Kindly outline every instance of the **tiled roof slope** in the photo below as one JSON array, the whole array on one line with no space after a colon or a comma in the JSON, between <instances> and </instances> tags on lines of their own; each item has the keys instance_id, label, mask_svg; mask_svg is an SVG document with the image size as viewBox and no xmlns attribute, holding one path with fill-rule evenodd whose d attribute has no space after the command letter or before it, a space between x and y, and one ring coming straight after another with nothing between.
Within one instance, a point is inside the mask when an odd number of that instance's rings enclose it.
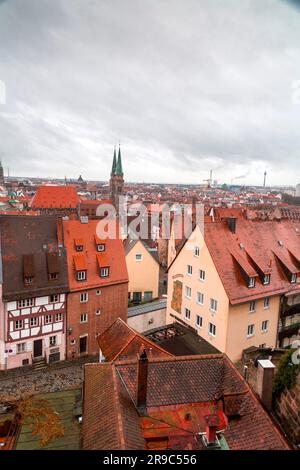
<instances>
[{"instance_id":1,"label":"tiled roof slope","mask_svg":"<svg viewBox=\"0 0 300 470\"><path fill-rule=\"evenodd\" d=\"M45 216L1 216L0 221L3 274L3 298L6 300L13 300L32 297L39 295L48 295L68 291L68 286L66 252L64 247L58 247L59 241L57 237L58 231L58 225L55 217ZM25 285L24 280L24 276L33 276L33 282L29 285ZM58 271L58 279L49 280L49 274Z\"/></svg>"},{"instance_id":2,"label":"tiled roof slope","mask_svg":"<svg viewBox=\"0 0 300 470\"><path fill-rule=\"evenodd\" d=\"M119 317L107 330L97 337L98 344L107 362L118 360L132 358L136 358L137 354L146 349L146 351L150 357L161 356L171 357L172 355L160 347L131 328Z\"/></svg>"},{"instance_id":3,"label":"tiled roof slope","mask_svg":"<svg viewBox=\"0 0 300 470\"><path fill-rule=\"evenodd\" d=\"M223 422L224 436L230 449L287 450L289 446L243 379L225 355L220 354L213 356L202 356L150 359L148 367L148 388L146 413L140 415L136 407L136 384L137 362L133 360L102 364L86 365L85 370L84 403L83 447L87 449L137 449L146 448L146 442L141 438L153 437L162 440L164 436L168 436L170 448L185 449L203 449L202 444L196 438L199 432L205 432L205 415L217 412ZM230 414L228 403L234 407L238 403L238 416L229 418ZM190 417L188 421L184 418L187 413Z\"/></svg>"},{"instance_id":4,"label":"tiled roof slope","mask_svg":"<svg viewBox=\"0 0 300 470\"><path fill-rule=\"evenodd\" d=\"M63 220L63 226L64 242L67 249L68 261L68 270L70 290L82 290L95 287L115 284L124 282L128 282L128 276L122 240L118 238L108 238L103 241L105 248L105 252L98 252L96 242L97 228L99 220L89 220L88 223L83 223L79 220ZM101 278L99 274L99 264L103 259L103 266L109 267L109 276L105 278ZM87 270L87 279L79 282L76 279L76 266L78 270ZM80 240L83 245L83 251L80 252L76 251L76 240Z\"/></svg>"},{"instance_id":5,"label":"tiled roof slope","mask_svg":"<svg viewBox=\"0 0 300 470\"><path fill-rule=\"evenodd\" d=\"M226 222L217 222L205 225L205 240L215 265L231 303L237 303L255 298L291 291L297 291L300 287L300 279L296 284L291 284L285 273L276 253L289 260L289 266L293 266L294 270L299 271L300 263L291 257L289 250L299 252L300 238L300 224L289 221L254 221L242 219L238 219L236 233L231 232ZM270 284L264 285L258 276L255 287L249 289L242 274L234 252L239 253L239 257L258 274L255 264L265 266L271 274Z\"/></svg>"},{"instance_id":6,"label":"tiled roof slope","mask_svg":"<svg viewBox=\"0 0 300 470\"><path fill-rule=\"evenodd\" d=\"M74 186L49 186L45 185L39 187L35 195L32 200L31 205L32 209L76 209L76 208L80 201L79 197Z\"/></svg>"}]
</instances>

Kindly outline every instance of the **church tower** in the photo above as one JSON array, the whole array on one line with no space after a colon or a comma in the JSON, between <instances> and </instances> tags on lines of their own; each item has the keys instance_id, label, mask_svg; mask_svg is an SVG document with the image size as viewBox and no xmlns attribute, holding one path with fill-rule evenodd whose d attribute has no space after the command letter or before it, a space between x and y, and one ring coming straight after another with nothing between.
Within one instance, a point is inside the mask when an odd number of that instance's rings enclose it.
<instances>
[{"instance_id":1,"label":"church tower","mask_svg":"<svg viewBox=\"0 0 300 470\"><path fill-rule=\"evenodd\" d=\"M124 183L121 153L120 145L119 144L118 157L117 159L116 152L116 147L114 150L113 161L110 180L110 198L118 214L119 202L119 196L123 196L124 188Z\"/></svg>"},{"instance_id":2,"label":"church tower","mask_svg":"<svg viewBox=\"0 0 300 470\"><path fill-rule=\"evenodd\" d=\"M1 160L0 163L0 185L3 186L4 186L4 171Z\"/></svg>"}]
</instances>

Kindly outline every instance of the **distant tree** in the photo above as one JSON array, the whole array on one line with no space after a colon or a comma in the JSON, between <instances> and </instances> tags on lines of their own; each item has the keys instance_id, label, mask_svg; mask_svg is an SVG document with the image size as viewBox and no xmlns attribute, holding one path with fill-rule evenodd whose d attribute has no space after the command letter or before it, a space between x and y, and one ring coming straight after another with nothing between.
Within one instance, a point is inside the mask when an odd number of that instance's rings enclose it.
<instances>
[{"instance_id":1,"label":"distant tree","mask_svg":"<svg viewBox=\"0 0 300 470\"><path fill-rule=\"evenodd\" d=\"M224 183L222 186L222 190L227 191L229 190L228 185Z\"/></svg>"},{"instance_id":2,"label":"distant tree","mask_svg":"<svg viewBox=\"0 0 300 470\"><path fill-rule=\"evenodd\" d=\"M48 400L40 399L29 393L22 396L14 396L16 397L0 395L0 407L6 407L14 413L14 420L19 425L27 424L31 428L33 436L38 435L40 436L40 447L45 447L51 440L64 436L65 431L58 413L50 406Z\"/></svg>"}]
</instances>

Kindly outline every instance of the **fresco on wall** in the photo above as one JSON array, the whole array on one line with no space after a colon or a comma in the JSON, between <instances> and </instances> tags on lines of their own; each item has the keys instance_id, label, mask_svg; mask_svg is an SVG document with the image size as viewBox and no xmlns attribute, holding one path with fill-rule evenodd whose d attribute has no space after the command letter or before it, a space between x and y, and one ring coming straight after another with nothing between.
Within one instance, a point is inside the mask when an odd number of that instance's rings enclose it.
<instances>
[{"instance_id":1,"label":"fresco on wall","mask_svg":"<svg viewBox=\"0 0 300 470\"><path fill-rule=\"evenodd\" d=\"M177 280L173 282L173 290L172 297L171 308L177 312L177 313L181 314L182 300L182 282L178 280Z\"/></svg>"}]
</instances>

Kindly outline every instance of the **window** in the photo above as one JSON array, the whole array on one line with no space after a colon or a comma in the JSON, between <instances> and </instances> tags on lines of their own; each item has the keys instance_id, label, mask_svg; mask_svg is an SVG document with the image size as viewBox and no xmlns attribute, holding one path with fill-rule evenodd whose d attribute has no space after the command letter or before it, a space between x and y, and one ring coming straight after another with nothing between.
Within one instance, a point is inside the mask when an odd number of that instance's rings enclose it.
<instances>
[{"instance_id":1,"label":"window","mask_svg":"<svg viewBox=\"0 0 300 470\"><path fill-rule=\"evenodd\" d=\"M199 257L200 253L200 248L197 246L195 246L194 251L194 256Z\"/></svg>"},{"instance_id":2,"label":"window","mask_svg":"<svg viewBox=\"0 0 300 470\"><path fill-rule=\"evenodd\" d=\"M55 317L55 321L57 322L61 322L63 318L63 314L61 313L56 313Z\"/></svg>"},{"instance_id":3,"label":"window","mask_svg":"<svg viewBox=\"0 0 300 470\"><path fill-rule=\"evenodd\" d=\"M38 317L31 317L30 320L30 327L34 327L38 325Z\"/></svg>"},{"instance_id":4,"label":"window","mask_svg":"<svg viewBox=\"0 0 300 470\"><path fill-rule=\"evenodd\" d=\"M54 303L59 302L59 294L53 294L55 295L50 295L50 303Z\"/></svg>"},{"instance_id":5,"label":"window","mask_svg":"<svg viewBox=\"0 0 300 470\"><path fill-rule=\"evenodd\" d=\"M269 321L267 320L266 320L262 322L262 324L261 331L263 332L267 332L268 330L268 325Z\"/></svg>"},{"instance_id":6,"label":"window","mask_svg":"<svg viewBox=\"0 0 300 470\"><path fill-rule=\"evenodd\" d=\"M80 303L84 303L88 302L88 293L86 292L82 292L84 293L80 293Z\"/></svg>"},{"instance_id":7,"label":"window","mask_svg":"<svg viewBox=\"0 0 300 470\"><path fill-rule=\"evenodd\" d=\"M50 273L49 276L49 280L57 280L58 278L58 273Z\"/></svg>"},{"instance_id":8,"label":"window","mask_svg":"<svg viewBox=\"0 0 300 470\"><path fill-rule=\"evenodd\" d=\"M266 297L265 299L264 297L264 309L268 309L270 306L270 297Z\"/></svg>"},{"instance_id":9,"label":"window","mask_svg":"<svg viewBox=\"0 0 300 470\"><path fill-rule=\"evenodd\" d=\"M97 244L97 250L98 252L102 252L105 251L105 244Z\"/></svg>"},{"instance_id":10,"label":"window","mask_svg":"<svg viewBox=\"0 0 300 470\"><path fill-rule=\"evenodd\" d=\"M202 316L198 315L196 315L196 327L201 328L202 328L203 322L203 320Z\"/></svg>"},{"instance_id":11,"label":"window","mask_svg":"<svg viewBox=\"0 0 300 470\"><path fill-rule=\"evenodd\" d=\"M17 352L18 354L26 352L26 343L25 342L17 344Z\"/></svg>"},{"instance_id":12,"label":"window","mask_svg":"<svg viewBox=\"0 0 300 470\"><path fill-rule=\"evenodd\" d=\"M80 316L80 323L87 323L88 319L88 314L86 313L82 314Z\"/></svg>"},{"instance_id":13,"label":"window","mask_svg":"<svg viewBox=\"0 0 300 470\"><path fill-rule=\"evenodd\" d=\"M190 287L186 286L185 289L185 296L190 299L192 294L192 291Z\"/></svg>"},{"instance_id":14,"label":"window","mask_svg":"<svg viewBox=\"0 0 300 470\"><path fill-rule=\"evenodd\" d=\"M254 335L254 333L255 325L253 324L249 325L248 324L247 333L247 337L250 337Z\"/></svg>"},{"instance_id":15,"label":"window","mask_svg":"<svg viewBox=\"0 0 300 470\"><path fill-rule=\"evenodd\" d=\"M142 293L140 292L133 292L133 302L141 302L142 300Z\"/></svg>"},{"instance_id":16,"label":"window","mask_svg":"<svg viewBox=\"0 0 300 470\"><path fill-rule=\"evenodd\" d=\"M24 279L25 286L26 285L31 285L33 283L34 277L32 276L26 276Z\"/></svg>"},{"instance_id":17,"label":"window","mask_svg":"<svg viewBox=\"0 0 300 470\"><path fill-rule=\"evenodd\" d=\"M197 292L197 303L201 305L205 304L204 303L204 294L200 292Z\"/></svg>"},{"instance_id":18,"label":"window","mask_svg":"<svg viewBox=\"0 0 300 470\"><path fill-rule=\"evenodd\" d=\"M292 283L296 283L297 281L297 274L293 273L291 276L290 281Z\"/></svg>"},{"instance_id":19,"label":"window","mask_svg":"<svg viewBox=\"0 0 300 470\"><path fill-rule=\"evenodd\" d=\"M190 309L186 308L185 309L185 318L189 320L190 320L191 313Z\"/></svg>"},{"instance_id":20,"label":"window","mask_svg":"<svg viewBox=\"0 0 300 470\"><path fill-rule=\"evenodd\" d=\"M208 331L211 336L216 336L216 325L215 325L211 323L209 323L209 326Z\"/></svg>"},{"instance_id":21,"label":"window","mask_svg":"<svg viewBox=\"0 0 300 470\"><path fill-rule=\"evenodd\" d=\"M256 301L254 300L255 301L251 301L249 305L249 312L253 313L254 312L256 311Z\"/></svg>"},{"instance_id":22,"label":"window","mask_svg":"<svg viewBox=\"0 0 300 470\"><path fill-rule=\"evenodd\" d=\"M187 265L187 273L188 275L192 275L192 273L193 269L191 265Z\"/></svg>"},{"instance_id":23,"label":"window","mask_svg":"<svg viewBox=\"0 0 300 470\"><path fill-rule=\"evenodd\" d=\"M151 291L145 291L144 294L144 301L151 301L153 297L153 292Z\"/></svg>"},{"instance_id":24,"label":"window","mask_svg":"<svg viewBox=\"0 0 300 470\"><path fill-rule=\"evenodd\" d=\"M25 299L18 301L18 308L21 308L30 307L34 305L34 299L32 298L28 299Z\"/></svg>"},{"instance_id":25,"label":"window","mask_svg":"<svg viewBox=\"0 0 300 470\"><path fill-rule=\"evenodd\" d=\"M101 268L100 271L100 277L104 278L109 277L109 268L107 267L103 268Z\"/></svg>"},{"instance_id":26,"label":"window","mask_svg":"<svg viewBox=\"0 0 300 470\"><path fill-rule=\"evenodd\" d=\"M199 280L204 281L206 276L206 274L204 270L199 270Z\"/></svg>"},{"instance_id":27,"label":"window","mask_svg":"<svg viewBox=\"0 0 300 470\"><path fill-rule=\"evenodd\" d=\"M52 323L52 315L45 315L45 324L48 324Z\"/></svg>"},{"instance_id":28,"label":"window","mask_svg":"<svg viewBox=\"0 0 300 470\"><path fill-rule=\"evenodd\" d=\"M136 261L142 261L142 254L140 253L136 253L135 258Z\"/></svg>"},{"instance_id":29,"label":"window","mask_svg":"<svg viewBox=\"0 0 300 470\"><path fill-rule=\"evenodd\" d=\"M55 346L57 344L56 337L57 336L50 336L49 339L49 343L50 347Z\"/></svg>"},{"instance_id":30,"label":"window","mask_svg":"<svg viewBox=\"0 0 300 470\"><path fill-rule=\"evenodd\" d=\"M97 309L96 312L96 316L99 316L101 314L101 310L99 309Z\"/></svg>"},{"instance_id":31,"label":"window","mask_svg":"<svg viewBox=\"0 0 300 470\"><path fill-rule=\"evenodd\" d=\"M76 251L78 252L82 252L83 250L83 245L76 245Z\"/></svg>"},{"instance_id":32,"label":"window","mask_svg":"<svg viewBox=\"0 0 300 470\"><path fill-rule=\"evenodd\" d=\"M16 320L15 323L15 330L19 330L23 328L23 320Z\"/></svg>"},{"instance_id":33,"label":"window","mask_svg":"<svg viewBox=\"0 0 300 470\"><path fill-rule=\"evenodd\" d=\"M255 287L256 281L255 277L251 277L249 278L248 287L251 288Z\"/></svg>"},{"instance_id":34,"label":"window","mask_svg":"<svg viewBox=\"0 0 300 470\"><path fill-rule=\"evenodd\" d=\"M210 301L210 309L212 312L216 312L217 310L218 304L217 300L211 298Z\"/></svg>"},{"instance_id":35,"label":"window","mask_svg":"<svg viewBox=\"0 0 300 470\"><path fill-rule=\"evenodd\" d=\"M101 295L101 290L97 290L96 293L97 296Z\"/></svg>"},{"instance_id":36,"label":"window","mask_svg":"<svg viewBox=\"0 0 300 470\"><path fill-rule=\"evenodd\" d=\"M86 271L78 271L77 274L77 280L80 281L86 280Z\"/></svg>"},{"instance_id":37,"label":"window","mask_svg":"<svg viewBox=\"0 0 300 470\"><path fill-rule=\"evenodd\" d=\"M270 284L270 274L265 274L263 278L263 284L266 285Z\"/></svg>"}]
</instances>

